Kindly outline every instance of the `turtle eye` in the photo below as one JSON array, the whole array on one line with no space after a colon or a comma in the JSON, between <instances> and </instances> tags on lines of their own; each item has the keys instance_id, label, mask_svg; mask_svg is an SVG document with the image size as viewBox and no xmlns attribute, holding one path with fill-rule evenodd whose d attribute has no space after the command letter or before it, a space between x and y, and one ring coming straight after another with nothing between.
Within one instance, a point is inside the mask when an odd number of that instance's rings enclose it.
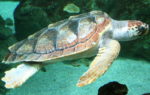
<instances>
[{"instance_id":1,"label":"turtle eye","mask_svg":"<svg viewBox=\"0 0 150 95\"><path fill-rule=\"evenodd\" d=\"M146 28L142 26L137 29L141 32L147 31L146 30Z\"/></svg>"}]
</instances>

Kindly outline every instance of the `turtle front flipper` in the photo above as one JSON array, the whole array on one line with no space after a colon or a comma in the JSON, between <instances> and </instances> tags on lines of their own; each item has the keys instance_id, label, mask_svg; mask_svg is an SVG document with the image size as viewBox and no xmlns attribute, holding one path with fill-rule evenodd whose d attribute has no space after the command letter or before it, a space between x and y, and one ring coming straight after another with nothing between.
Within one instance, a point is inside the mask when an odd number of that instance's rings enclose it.
<instances>
[{"instance_id":1,"label":"turtle front flipper","mask_svg":"<svg viewBox=\"0 0 150 95\"><path fill-rule=\"evenodd\" d=\"M8 88L15 88L20 86L28 79L33 75L41 68L41 64L22 64L18 65L16 68L12 68L12 69L5 72L5 75L2 79L2 81L6 82L5 83L5 87Z\"/></svg>"},{"instance_id":2,"label":"turtle front flipper","mask_svg":"<svg viewBox=\"0 0 150 95\"><path fill-rule=\"evenodd\" d=\"M109 67L113 61L118 55L120 50L120 45L118 41L114 40L108 40L102 48L99 48L99 51L97 55L91 64L87 72L84 73L80 78L77 84L77 86L81 87L91 83L96 80L96 79L104 74Z\"/></svg>"}]
</instances>

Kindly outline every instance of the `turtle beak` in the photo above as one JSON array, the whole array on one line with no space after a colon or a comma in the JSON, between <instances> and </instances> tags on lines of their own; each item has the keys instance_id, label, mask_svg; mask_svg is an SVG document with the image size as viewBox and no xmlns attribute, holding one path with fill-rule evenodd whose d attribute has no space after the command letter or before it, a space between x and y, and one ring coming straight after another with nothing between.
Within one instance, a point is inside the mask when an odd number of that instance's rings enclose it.
<instances>
[{"instance_id":1,"label":"turtle beak","mask_svg":"<svg viewBox=\"0 0 150 95\"><path fill-rule=\"evenodd\" d=\"M139 27L138 28L139 31L141 36L143 35L147 35L149 31L149 25L147 24L145 24Z\"/></svg>"}]
</instances>

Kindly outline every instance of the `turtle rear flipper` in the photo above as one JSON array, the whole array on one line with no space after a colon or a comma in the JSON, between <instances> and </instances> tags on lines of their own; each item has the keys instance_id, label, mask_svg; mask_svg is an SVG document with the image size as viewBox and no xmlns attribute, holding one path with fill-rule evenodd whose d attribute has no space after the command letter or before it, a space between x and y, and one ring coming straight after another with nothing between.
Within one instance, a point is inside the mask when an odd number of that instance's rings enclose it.
<instances>
[{"instance_id":1,"label":"turtle rear flipper","mask_svg":"<svg viewBox=\"0 0 150 95\"><path fill-rule=\"evenodd\" d=\"M77 86L82 87L80 86L84 86L93 82L99 77L103 75L107 70L113 61L118 55L120 50L120 45L118 41L114 40L109 40L111 41L108 41L106 45L102 48L100 48L98 53L96 57L91 64L90 67L87 72L86 72L81 76L79 82L78 80Z\"/></svg>"},{"instance_id":2,"label":"turtle rear flipper","mask_svg":"<svg viewBox=\"0 0 150 95\"><path fill-rule=\"evenodd\" d=\"M18 65L16 68L12 68L12 69L5 72L5 75L2 79L2 81L6 82L5 83L5 87L8 88L15 88L21 86L24 82L38 71L41 67L41 65L39 64L22 64Z\"/></svg>"}]
</instances>

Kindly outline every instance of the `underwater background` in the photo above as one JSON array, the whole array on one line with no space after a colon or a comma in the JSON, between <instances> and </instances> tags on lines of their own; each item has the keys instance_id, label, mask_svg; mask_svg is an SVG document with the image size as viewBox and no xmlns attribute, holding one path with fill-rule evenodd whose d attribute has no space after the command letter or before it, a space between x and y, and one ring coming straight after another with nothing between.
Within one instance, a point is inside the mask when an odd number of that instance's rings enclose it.
<instances>
[{"instance_id":1,"label":"underwater background","mask_svg":"<svg viewBox=\"0 0 150 95\"><path fill-rule=\"evenodd\" d=\"M118 58L114 62L108 71L100 78L95 82L89 85L80 88L76 87L76 83L78 79L88 68L89 63L91 62L93 58L87 59L80 59L75 61L69 62L59 62L55 64L51 64L46 66L46 72L41 71L36 74L32 77L24 84L20 87L15 89L5 89L4 84L0 79L0 95L98 95L98 89L105 84L114 81L124 84L128 87L128 95L142 95L145 93L150 93L150 32L148 35L139 39L133 41L127 42L121 42L121 52ZM4 72L14 66L12 65L8 65L1 63L2 59L7 55L8 51L8 47L13 44L20 40L24 39L29 35L47 26L48 24L62 20L69 17L69 16L91 11L94 10L101 10L109 14L113 19L122 20L140 20L150 25L150 0L19 0L0 0L0 78L4 76Z\"/></svg>"}]
</instances>

